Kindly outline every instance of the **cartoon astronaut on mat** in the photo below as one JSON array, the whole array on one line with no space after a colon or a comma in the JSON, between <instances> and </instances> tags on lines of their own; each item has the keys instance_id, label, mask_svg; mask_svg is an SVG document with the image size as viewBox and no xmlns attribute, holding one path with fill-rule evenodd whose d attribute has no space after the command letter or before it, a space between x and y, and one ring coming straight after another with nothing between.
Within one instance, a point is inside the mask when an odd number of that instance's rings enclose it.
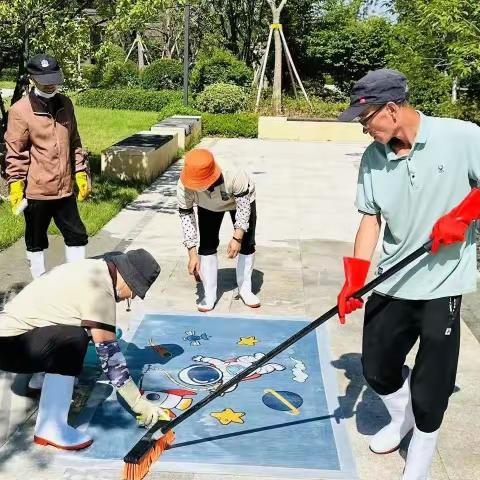
<instances>
[{"instance_id":1,"label":"cartoon astronaut on mat","mask_svg":"<svg viewBox=\"0 0 480 480\"><path fill-rule=\"evenodd\" d=\"M198 364L192 365L179 372L179 379L185 384L199 386L209 386L214 390L230 380L236 375L266 355L262 353L256 353L252 356L249 355L223 360L211 357L205 357L200 355L192 357L192 360ZM243 381L258 379L264 375L272 373L276 371L282 371L287 368L280 364L274 363L269 363L257 369L250 375L246 377ZM224 393L228 393L233 391L238 387L235 384Z\"/></svg>"}]
</instances>

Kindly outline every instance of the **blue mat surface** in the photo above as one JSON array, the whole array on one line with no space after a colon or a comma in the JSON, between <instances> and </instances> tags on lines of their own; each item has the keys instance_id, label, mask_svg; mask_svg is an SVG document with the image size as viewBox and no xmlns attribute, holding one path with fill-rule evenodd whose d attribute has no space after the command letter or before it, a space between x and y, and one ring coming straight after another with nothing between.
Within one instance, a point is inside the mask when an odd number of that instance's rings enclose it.
<instances>
[{"instance_id":1,"label":"blue mat surface","mask_svg":"<svg viewBox=\"0 0 480 480\"><path fill-rule=\"evenodd\" d=\"M342 424L338 424L332 415L337 394L329 362L326 334L322 330L308 335L231 391L214 401L176 428L175 446L164 454L160 463L164 466L189 465L203 471L209 466L220 472L228 471L227 467L246 468L251 474L257 467L259 473L266 468L285 470L293 478L297 472L321 474L328 478L353 478L354 467L348 440ZM205 396L220 383L224 382L306 325L307 320L195 315L156 314L144 316L130 343L124 343L123 347L134 379L140 385L145 396L177 415ZM121 459L145 431L136 426L132 416L121 407L110 387L104 386L104 400L96 409L90 421L88 430L96 441L82 456L93 459Z\"/></svg>"}]
</instances>

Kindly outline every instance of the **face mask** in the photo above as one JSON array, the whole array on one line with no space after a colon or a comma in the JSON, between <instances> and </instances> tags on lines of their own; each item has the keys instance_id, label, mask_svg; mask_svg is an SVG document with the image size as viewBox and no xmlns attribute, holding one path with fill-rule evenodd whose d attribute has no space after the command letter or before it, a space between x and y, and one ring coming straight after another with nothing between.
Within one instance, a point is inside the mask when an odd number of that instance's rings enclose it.
<instances>
[{"instance_id":1,"label":"face mask","mask_svg":"<svg viewBox=\"0 0 480 480\"><path fill-rule=\"evenodd\" d=\"M58 87L51 93L46 93L35 87L35 94L40 97L48 99L52 98L57 94L59 90Z\"/></svg>"}]
</instances>

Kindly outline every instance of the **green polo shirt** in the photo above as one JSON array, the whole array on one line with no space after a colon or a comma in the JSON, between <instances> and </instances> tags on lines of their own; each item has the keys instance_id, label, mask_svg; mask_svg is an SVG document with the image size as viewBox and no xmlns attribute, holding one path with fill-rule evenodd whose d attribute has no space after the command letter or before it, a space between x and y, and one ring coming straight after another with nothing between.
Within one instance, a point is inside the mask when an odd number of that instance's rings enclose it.
<instances>
[{"instance_id":1,"label":"green polo shirt","mask_svg":"<svg viewBox=\"0 0 480 480\"><path fill-rule=\"evenodd\" d=\"M382 253L376 274L380 274L410 254L428 240L433 226L439 218L461 202L480 178L480 128L474 124L454 119L430 117L420 113L420 128L409 156L398 157L389 146L374 142L366 149L361 162L358 180L356 206L361 213L372 214L381 214L385 222ZM475 290L477 277L475 231L473 223L468 230L465 242L442 247L436 255L428 254L414 262L377 287L376 292L404 299L424 300L464 294Z\"/></svg>"}]
</instances>

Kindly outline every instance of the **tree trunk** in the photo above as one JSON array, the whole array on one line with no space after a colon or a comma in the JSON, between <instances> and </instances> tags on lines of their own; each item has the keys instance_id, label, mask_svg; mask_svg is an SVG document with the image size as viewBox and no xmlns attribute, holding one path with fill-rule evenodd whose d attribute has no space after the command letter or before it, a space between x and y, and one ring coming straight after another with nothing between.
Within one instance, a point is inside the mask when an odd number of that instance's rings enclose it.
<instances>
[{"instance_id":1,"label":"tree trunk","mask_svg":"<svg viewBox=\"0 0 480 480\"><path fill-rule=\"evenodd\" d=\"M274 114L279 115L281 114L282 104L282 53L283 49L279 30L276 27L274 32L275 54L275 66L274 70L273 93L272 99ZM273 15L273 24L279 24L281 12L287 0L283 0L277 8L276 4L276 0L269 0Z\"/></svg>"}]
</instances>

